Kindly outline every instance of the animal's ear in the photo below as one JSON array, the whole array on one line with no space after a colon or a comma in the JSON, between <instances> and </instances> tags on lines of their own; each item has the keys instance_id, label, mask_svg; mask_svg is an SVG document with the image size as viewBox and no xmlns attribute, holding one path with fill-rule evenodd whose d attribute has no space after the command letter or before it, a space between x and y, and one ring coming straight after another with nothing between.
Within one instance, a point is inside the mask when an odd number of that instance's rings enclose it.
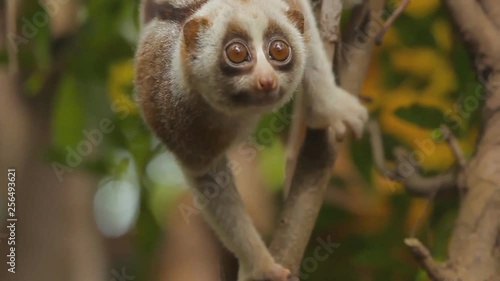
<instances>
[{"instance_id":1,"label":"animal's ear","mask_svg":"<svg viewBox=\"0 0 500 281\"><path fill-rule=\"evenodd\" d=\"M156 17L158 4L153 0L143 0L145 1L141 1L141 9L142 23L145 24L149 23L152 19Z\"/></svg>"},{"instance_id":2,"label":"animal's ear","mask_svg":"<svg viewBox=\"0 0 500 281\"><path fill-rule=\"evenodd\" d=\"M295 9L291 9L287 11L286 14L289 20L297 27L301 34L304 34L305 28L305 22L304 15L299 11Z\"/></svg>"},{"instance_id":3,"label":"animal's ear","mask_svg":"<svg viewBox=\"0 0 500 281\"><path fill-rule=\"evenodd\" d=\"M187 21L184 25L183 29L183 33L184 43L189 54L196 49L198 43L200 38L201 32L205 30L210 26L210 20L204 17L196 17Z\"/></svg>"}]
</instances>

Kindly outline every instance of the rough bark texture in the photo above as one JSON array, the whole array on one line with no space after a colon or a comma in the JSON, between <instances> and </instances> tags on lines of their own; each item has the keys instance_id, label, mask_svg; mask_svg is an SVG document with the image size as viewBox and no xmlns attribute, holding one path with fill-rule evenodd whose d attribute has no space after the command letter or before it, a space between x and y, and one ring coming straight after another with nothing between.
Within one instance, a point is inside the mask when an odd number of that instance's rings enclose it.
<instances>
[{"instance_id":1,"label":"rough bark texture","mask_svg":"<svg viewBox=\"0 0 500 281\"><path fill-rule=\"evenodd\" d=\"M305 250L322 204L327 184L329 180L331 167L334 160L334 151L333 146L329 143L327 132L323 130L308 130L306 134L306 138L298 159L297 168L293 178L291 188L283 209L279 223L278 229L274 235L270 248L271 252L277 261L297 274Z\"/></svg>"},{"instance_id":2,"label":"rough bark texture","mask_svg":"<svg viewBox=\"0 0 500 281\"><path fill-rule=\"evenodd\" d=\"M449 11L466 45L473 60L478 79L484 88L483 131L475 154L463 170L464 178L465 194L462 198L459 214L450 241L448 256L448 261L442 264L436 264L424 246L414 239L405 241L413 250L416 256L433 280L440 281L457 281L461 280L494 281L500 280L500 2L495 0L443 0Z\"/></svg>"},{"instance_id":3,"label":"rough bark texture","mask_svg":"<svg viewBox=\"0 0 500 281\"><path fill-rule=\"evenodd\" d=\"M466 168L465 181L467 192L462 201L459 213L449 247L449 263L455 270L455 277L449 280L500 280L500 274L500 215L500 87L493 88L495 82L500 83L500 72L491 75L486 86L492 89L484 109L484 132L478 145L477 152ZM496 51L500 53L500 48Z\"/></svg>"},{"instance_id":4,"label":"rough bark texture","mask_svg":"<svg viewBox=\"0 0 500 281\"><path fill-rule=\"evenodd\" d=\"M453 174L446 174L450 186L463 185L466 191L462 199L461 206L449 247L449 260L441 264L434 261L429 251L417 239L406 239L406 243L432 279L439 281L457 281L461 280L500 281L500 126L500 2L493 0L443 0L450 12L471 54L478 77L485 89L485 104L483 118L484 129L475 155L458 175L459 179L453 179ZM271 249L277 260L297 273L324 195L324 186L329 175L329 161L333 162L335 158L334 151L328 143L325 132L317 131L308 131L304 145L299 156L297 169L293 178L290 195L287 199L282 215L280 225L271 245ZM358 94L370 60L374 34L359 38L356 30L381 21L383 1L372 0L356 10L352 19L350 32L344 36L344 45L340 51L341 63L340 79L342 87L354 94ZM328 15L336 14L324 0L322 7L329 7L320 17L325 46L328 51L335 49L332 42L339 26L328 22ZM439 182L436 188L428 188L435 190L443 186Z\"/></svg>"},{"instance_id":5,"label":"rough bark texture","mask_svg":"<svg viewBox=\"0 0 500 281\"><path fill-rule=\"evenodd\" d=\"M289 194L285 202L284 208L281 214L278 229L273 237L270 249L276 260L291 270L294 275L298 273L304 253L324 198L332 167L336 157L335 145L329 142L328 133L324 130L307 130L305 140L299 155ZM374 44L373 40L377 33L364 38L365 45L345 48L349 59L349 65L339 74L342 78L341 86L354 94L358 94L362 83L364 81L372 49ZM336 41L339 37L338 28L340 11L329 9L321 12L321 32L324 39L325 49L329 51L330 58L333 62ZM359 23L357 32L365 31L368 23L380 16L385 0L373 0L366 3L360 8L368 12L358 14L363 18L354 17L350 20L354 23ZM338 0L324 0L332 5L324 3L322 7L341 9L342 7ZM357 34L348 34L347 38L354 38Z\"/></svg>"}]
</instances>

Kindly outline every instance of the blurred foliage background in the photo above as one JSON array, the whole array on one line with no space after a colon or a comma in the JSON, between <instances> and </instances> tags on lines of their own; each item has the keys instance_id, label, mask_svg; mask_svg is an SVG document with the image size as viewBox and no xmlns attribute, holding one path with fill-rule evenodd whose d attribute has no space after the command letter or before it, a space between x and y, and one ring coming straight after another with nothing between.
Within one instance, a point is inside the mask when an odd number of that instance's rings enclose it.
<instances>
[{"instance_id":1,"label":"blurred foliage background","mask_svg":"<svg viewBox=\"0 0 500 281\"><path fill-rule=\"evenodd\" d=\"M192 201L181 173L173 158L150 133L144 124L134 102L133 57L139 34L138 1L102 0L58 1L75 5L70 16L75 24L72 32L56 38L59 23L55 20L43 25L35 25L34 37L17 43L23 94L35 99L55 70L61 71L55 90L51 115L50 146L43 150L43 160L52 166L54 175L63 179L77 170L83 170L99 180L91 201L94 219L93 224L101 233L109 264L105 280L118 280L111 269L125 267L134 280L219 280L208 276L216 274L218 246L210 247L207 243L217 244L198 218L186 219L186 210L190 210ZM374 98L368 105L373 119L378 119L382 127L387 160L394 161L393 149L401 145L411 151L419 150L418 141L431 141L436 149L420 159L419 165L427 176L453 168L456 164L452 153L440 134L439 125L447 124L457 136L462 149L469 155L473 152L478 132L478 105L472 110L464 110L464 101L478 90L479 84L471 69L467 54L455 35L449 17L438 0L414 0L385 36L382 46L376 48L362 94ZM304 263L301 271L303 280L427 280L402 242L404 238L414 234L432 249L435 257L444 258L457 207L455 196L443 197L433 202L409 196L399 183L389 181L373 167L369 138L365 136L362 140L353 142L343 150L337 162L329 193L312 236L306 257L313 257L319 239L334 241L340 245L326 260ZM273 131L269 136L270 123L280 112L265 117L247 144L257 149L256 159L245 163L238 181L257 226L266 236L270 234L282 194L287 130ZM18 23L19 33L39 13L49 13L46 2L22 1ZM10 61L4 50L1 56L4 65ZM286 127L290 120L279 119ZM232 159L238 159L238 153L232 153Z\"/></svg>"}]
</instances>

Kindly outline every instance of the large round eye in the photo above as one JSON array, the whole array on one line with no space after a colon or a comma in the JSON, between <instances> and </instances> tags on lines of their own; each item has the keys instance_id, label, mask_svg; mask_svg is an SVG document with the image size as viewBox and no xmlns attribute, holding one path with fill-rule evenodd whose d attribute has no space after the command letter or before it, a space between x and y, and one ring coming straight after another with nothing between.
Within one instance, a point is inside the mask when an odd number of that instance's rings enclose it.
<instances>
[{"instance_id":1,"label":"large round eye","mask_svg":"<svg viewBox=\"0 0 500 281\"><path fill-rule=\"evenodd\" d=\"M243 62L248 60L249 56L249 52L247 48L243 43L237 42L233 42L227 46L225 51L228 59L232 62L236 64L238 64L243 63Z\"/></svg>"},{"instance_id":2,"label":"large round eye","mask_svg":"<svg viewBox=\"0 0 500 281\"><path fill-rule=\"evenodd\" d=\"M269 54L272 59L282 62L288 59L290 55L290 48L288 44L282 40L275 40L270 43L269 48Z\"/></svg>"}]
</instances>

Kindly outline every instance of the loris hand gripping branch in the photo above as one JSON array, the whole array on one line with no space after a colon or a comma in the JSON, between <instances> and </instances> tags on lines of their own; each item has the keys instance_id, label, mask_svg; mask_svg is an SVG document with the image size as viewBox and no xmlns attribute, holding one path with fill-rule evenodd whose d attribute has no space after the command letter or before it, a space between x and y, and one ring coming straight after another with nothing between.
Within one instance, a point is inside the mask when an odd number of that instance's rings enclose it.
<instances>
[{"instance_id":1,"label":"loris hand gripping branch","mask_svg":"<svg viewBox=\"0 0 500 281\"><path fill-rule=\"evenodd\" d=\"M239 259L240 267L238 281L259 280L285 281L291 272L275 262L244 209L226 162L225 151L250 133L261 115L279 108L287 102L301 82L304 88L309 115L308 124L311 128L326 128L330 126L337 137L345 135L348 127L359 137L367 118L367 112L357 99L336 85L331 65L323 48L319 32L308 0L169 0L156 3L151 0L143 0L141 17L143 26L139 47L136 54L135 78L138 102L142 110L145 121L176 157L195 194L202 194L210 198L208 205L201 212L224 244ZM214 192L214 180L208 175L209 171L224 171L229 178L229 184Z\"/></svg>"}]
</instances>

